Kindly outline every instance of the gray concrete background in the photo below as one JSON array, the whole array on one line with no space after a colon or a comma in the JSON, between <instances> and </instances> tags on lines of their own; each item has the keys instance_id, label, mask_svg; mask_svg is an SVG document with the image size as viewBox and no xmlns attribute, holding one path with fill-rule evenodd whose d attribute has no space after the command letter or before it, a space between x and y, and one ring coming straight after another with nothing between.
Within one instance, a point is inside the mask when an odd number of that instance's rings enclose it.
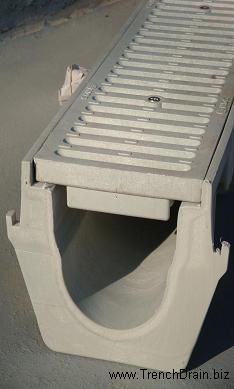
<instances>
[{"instance_id":1,"label":"gray concrete background","mask_svg":"<svg viewBox=\"0 0 234 389\"><path fill-rule=\"evenodd\" d=\"M31 18L36 18L45 15L52 14L61 9L75 2L77 0L55 0L57 1L49 0L5 0L0 2L0 31L4 32L22 23Z\"/></svg>"},{"instance_id":2,"label":"gray concrete background","mask_svg":"<svg viewBox=\"0 0 234 389\"><path fill-rule=\"evenodd\" d=\"M12 208L16 208L19 214L20 198L20 161L58 109L57 90L63 81L66 65L72 63L79 63L89 69L140 0L125 0L107 7L98 8L91 13L73 20L57 28L47 28L37 34L0 43L0 170L1 185L0 200L0 389L51 388L67 389L112 388L182 388L234 388L234 264L234 254L232 248L229 270L219 284L190 363L190 368L210 372L214 369L230 372L230 380L185 380L180 381L128 380L111 381L107 371L137 371L137 368L100 361L55 353L47 349L40 336L36 321L14 251L7 239L5 225L5 213ZM218 203L217 227L222 233L224 238L232 242L234 248L234 211L233 204L234 196L232 192L227 196L219 196Z\"/></svg>"}]
</instances>

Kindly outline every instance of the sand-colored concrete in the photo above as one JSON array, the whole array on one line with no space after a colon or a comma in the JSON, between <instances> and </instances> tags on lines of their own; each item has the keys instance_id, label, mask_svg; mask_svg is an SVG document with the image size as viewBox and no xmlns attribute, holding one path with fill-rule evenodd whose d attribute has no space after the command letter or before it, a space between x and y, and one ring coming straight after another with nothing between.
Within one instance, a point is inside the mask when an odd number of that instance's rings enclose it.
<instances>
[{"instance_id":1,"label":"sand-colored concrete","mask_svg":"<svg viewBox=\"0 0 234 389\"><path fill-rule=\"evenodd\" d=\"M233 252L231 256L230 269L218 287L214 301L210 308L207 320L192 359L191 366L212 373L213 369L230 372L230 380L210 380L165 381L157 382L151 378L143 380L140 372L137 381L131 379L112 381L107 371L140 371L135 368L94 360L54 353L48 350L41 339L33 312L14 251L6 237L5 214L7 210L19 204L20 190L20 161L26 152L58 109L57 90L63 81L65 68L70 63L79 63L88 68L92 66L100 52L104 49L139 0L127 0L99 10L56 28L48 28L35 35L1 43L0 50L0 84L1 88L0 101L1 124L0 133L0 173L1 179L0 210L1 214L0 235L1 240L0 253L0 389L43 388L131 388L176 387L230 388L234 385L234 372L232 373L234 363L234 333L233 335L234 319L233 304L234 298ZM234 227L233 194L219 200L219 217L218 229L225 225L223 238L234 243L233 233ZM228 218L225 222L222 217L225 210L230 209Z\"/></svg>"}]
</instances>

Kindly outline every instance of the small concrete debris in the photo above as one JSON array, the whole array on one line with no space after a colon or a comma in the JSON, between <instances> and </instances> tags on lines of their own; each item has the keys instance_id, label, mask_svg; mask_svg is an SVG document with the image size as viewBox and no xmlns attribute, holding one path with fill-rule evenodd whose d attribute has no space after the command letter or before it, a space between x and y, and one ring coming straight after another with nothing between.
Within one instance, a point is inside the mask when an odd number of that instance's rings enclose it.
<instances>
[{"instance_id":1,"label":"small concrete debris","mask_svg":"<svg viewBox=\"0 0 234 389\"><path fill-rule=\"evenodd\" d=\"M60 105L69 100L70 98L75 92L79 86L85 78L87 74L87 69L76 64L72 64L67 67L63 86L59 89L58 93L58 97Z\"/></svg>"}]
</instances>

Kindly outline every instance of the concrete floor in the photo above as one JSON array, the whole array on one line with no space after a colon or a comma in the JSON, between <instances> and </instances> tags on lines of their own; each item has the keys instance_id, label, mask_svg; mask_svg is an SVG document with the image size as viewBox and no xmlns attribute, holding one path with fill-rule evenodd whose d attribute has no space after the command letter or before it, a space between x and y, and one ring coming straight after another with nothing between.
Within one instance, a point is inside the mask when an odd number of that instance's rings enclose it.
<instances>
[{"instance_id":1,"label":"concrete floor","mask_svg":"<svg viewBox=\"0 0 234 389\"><path fill-rule=\"evenodd\" d=\"M47 349L40 336L36 321L14 251L7 239L5 225L5 213L12 208L20 209L20 161L58 109L57 90L62 83L66 66L71 63L78 63L90 68L139 1L140 0L125 0L107 7L97 9L92 13L79 18L57 28L48 28L33 36L0 42L0 116L1 120L0 135L0 175L1 179L0 214L0 389L51 388L61 389L118 388L182 388L229 388L234 387L234 269L233 263L234 254L232 249L229 270L219 284L190 363L190 368L210 372L214 369L230 372L229 380L201 380L163 381L131 379L111 381L108 371L125 371L134 372L139 370L135 368L106 362L55 353ZM217 228L222 230L223 237L234 244L234 211L233 206L234 196L231 192L228 196L218 198L219 211Z\"/></svg>"},{"instance_id":2,"label":"concrete floor","mask_svg":"<svg viewBox=\"0 0 234 389\"><path fill-rule=\"evenodd\" d=\"M20 24L26 20L29 20L34 17L34 15L38 16L38 13L45 15L49 13L52 14L58 10L74 2L76 0L56 0L56 2L52 2L49 0L5 0L0 2L0 31L7 31L12 28Z\"/></svg>"}]
</instances>

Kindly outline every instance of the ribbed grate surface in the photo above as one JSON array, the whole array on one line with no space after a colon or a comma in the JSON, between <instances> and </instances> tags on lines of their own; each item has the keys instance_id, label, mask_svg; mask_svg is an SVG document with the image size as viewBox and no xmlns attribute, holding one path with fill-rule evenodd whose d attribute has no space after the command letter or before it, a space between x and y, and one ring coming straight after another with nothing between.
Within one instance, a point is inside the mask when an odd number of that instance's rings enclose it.
<instances>
[{"instance_id":1,"label":"ribbed grate surface","mask_svg":"<svg viewBox=\"0 0 234 389\"><path fill-rule=\"evenodd\" d=\"M105 82L100 85L100 90L96 92L80 120L75 123L74 132L66 137L66 141L72 148L59 146L58 153L62 156L116 164L136 166L157 169L188 171L205 132L230 66L234 55L234 17L229 16L234 10L234 4L230 1L209 3L212 9L200 9L202 2L165 0L153 9L144 25L108 75Z\"/></svg>"},{"instance_id":2,"label":"ribbed grate surface","mask_svg":"<svg viewBox=\"0 0 234 389\"><path fill-rule=\"evenodd\" d=\"M160 2L152 1L147 4L148 9L134 34L130 38L119 56L115 60L105 76L86 89L81 96L81 102L86 104L81 112L77 111L77 118L72 128L64 132L59 143L54 145L54 151L58 158L65 160L76 160L78 164L87 162L96 165L118 167L153 173L182 174L192 171L192 177L204 175L222 130L231 101L233 90L230 92L227 78L230 72L234 55L234 0L216 1L164 0ZM204 167L198 167L201 157L202 152L203 163Z\"/></svg>"}]
</instances>

